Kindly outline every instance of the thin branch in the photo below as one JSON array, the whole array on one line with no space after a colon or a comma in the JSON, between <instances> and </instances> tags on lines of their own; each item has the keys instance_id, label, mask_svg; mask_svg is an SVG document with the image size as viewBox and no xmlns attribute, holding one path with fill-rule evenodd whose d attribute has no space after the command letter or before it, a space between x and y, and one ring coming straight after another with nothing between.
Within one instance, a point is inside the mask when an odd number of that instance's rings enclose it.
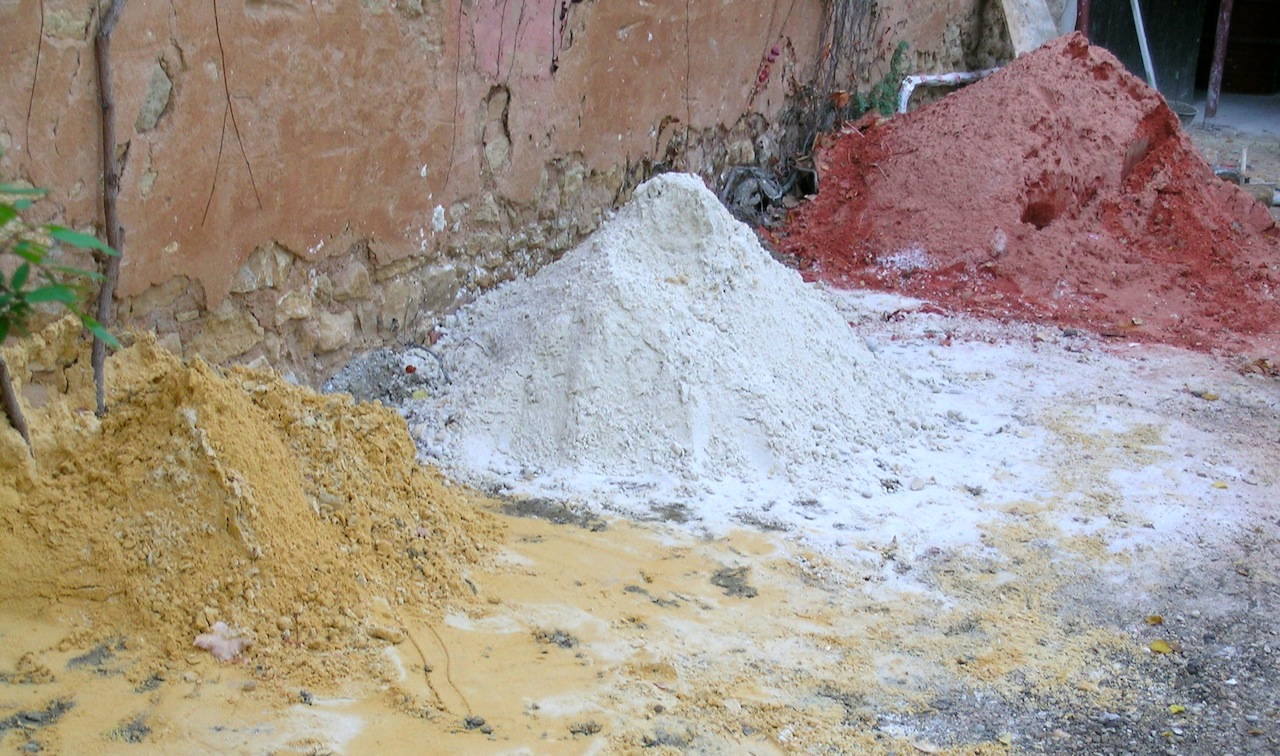
<instances>
[{"instance_id":1,"label":"thin branch","mask_svg":"<svg viewBox=\"0 0 1280 756\"><path fill-rule=\"evenodd\" d=\"M454 165L457 134L458 134L458 121L460 94L460 72L462 56L462 21L463 9L461 0L458 5L458 16L456 24L456 37L453 115L449 157L444 183L441 192L443 197L447 190Z\"/></svg>"},{"instance_id":2,"label":"thin branch","mask_svg":"<svg viewBox=\"0 0 1280 756\"><path fill-rule=\"evenodd\" d=\"M3 408L11 426L18 431L27 445L29 453L31 452L31 444L28 427L21 409L17 395L13 388L12 379L6 362L0 353L0 404Z\"/></svg>"},{"instance_id":3,"label":"thin branch","mask_svg":"<svg viewBox=\"0 0 1280 756\"><path fill-rule=\"evenodd\" d=\"M250 182L259 210L263 207L253 174L251 165L244 147L230 92L229 79L229 70L226 63L226 57L220 29L217 0L213 0L213 8L215 33L219 48L225 97L235 135L248 172Z\"/></svg>"},{"instance_id":4,"label":"thin branch","mask_svg":"<svg viewBox=\"0 0 1280 756\"><path fill-rule=\"evenodd\" d=\"M501 0L502 4L499 26L499 35L495 78L501 75L501 65L504 41L505 39L505 22L508 5L508 0ZM518 38L514 47L512 57L514 58L515 54L514 50L518 45Z\"/></svg>"},{"instance_id":5,"label":"thin branch","mask_svg":"<svg viewBox=\"0 0 1280 756\"><path fill-rule=\"evenodd\" d=\"M521 0L521 5L514 34L513 51L508 62L508 71L504 80L504 86L509 86L516 58L516 51L519 47L520 33L525 15L525 0Z\"/></svg>"},{"instance_id":6,"label":"thin branch","mask_svg":"<svg viewBox=\"0 0 1280 756\"><path fill-rule=\"evenodd\" d=\"M102 121L103 207L107 242L118 254L106 258L104 279L98 294L96 318L105 328L110 328L114 320L113 301L123 249L123 232L118 215L118 198L120 187L120 163L116 156L115 108L109 59L111 36L122 12L126 0L110 0L110 4L100 20L95 42L95 57L97 68ZM91 360L95 378L96 414L101 417L106 413L105 394L105 369L106 343L95 334Z\"/></svg>"},{"instance_id":7,"label":"thin branch","mask_svg":"<svg viewBox=\"0 0 1280 756\"><path fill-rule=\"evenodd\" d=\"M24 127L24 147L27 151L30 168L34 171L34 162L31 158L30 126L41 58L45 20L45 8L43 0L40 0L39 6L40 14L40 22L35 61L35 66L29 92L29 98ZM28 177L34 180L34 175Z\"/></svg>"},{"instance_id":8,"label":"thin branch","mask_svg":"<svg viewBox=\"0 0 1280 756\"><path fill-rule=\"evenodd\" d=\"M443 639L433 626L428 623L427 627L434 637L442 649L445 659L444 675L446 681L462 701L467 715L470 716L473 712L471 707L465 696L452 679L451 674L451 659L448 648Z\"/></svg>"},{"instance_id":9,"label":"thin branch","mask_svg":"<svg viewBox=\"0 0 1280 756\"><path fill-rule=\"evenodd\" d=\"M226 122L228 117L229 103L226 103L222 126L220 132L220 138L217 155L215 162L215 170L211 184L211 188L202 217L201 228L205 225L209 211L211 207L212 200L216 192L217 177L225 141Z\"/></svg>"},{"instance_id":10,"label":"thin branch","mask_svg":"<svg viewBox=\"0 0 1280 756\"><path fill-rule=\"evenodd\" d=\"M690 91L691 67L690 32L690 0L686 0L684 29L685 35L686 66L684 86L684 97L686 109L685 130L685 138L683 148L684 169L689 171L689 153L693 127L691 115L691 95Z\"/></svg>"}]
</instances>

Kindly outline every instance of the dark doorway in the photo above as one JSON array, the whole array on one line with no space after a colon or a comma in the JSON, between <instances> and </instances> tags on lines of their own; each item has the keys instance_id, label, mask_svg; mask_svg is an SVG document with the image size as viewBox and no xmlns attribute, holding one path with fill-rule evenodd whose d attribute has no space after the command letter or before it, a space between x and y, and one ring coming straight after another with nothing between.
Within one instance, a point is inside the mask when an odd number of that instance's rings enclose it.
<instances>
[{"instance_id":1,"label":"dark doorway","mask_svg":"<svg viewBox=\"0 0 1280 756\"><path fill-rule=\"evenodd\" d=\"M1222 84L1222 93L1269 95L1280 93L1280 0L1234 0ZM1215 34L1221 2L1217 0L1207 0L1195 81L1197 90L1205 90L1208 86Z\"/></svg>"}]
</instances>

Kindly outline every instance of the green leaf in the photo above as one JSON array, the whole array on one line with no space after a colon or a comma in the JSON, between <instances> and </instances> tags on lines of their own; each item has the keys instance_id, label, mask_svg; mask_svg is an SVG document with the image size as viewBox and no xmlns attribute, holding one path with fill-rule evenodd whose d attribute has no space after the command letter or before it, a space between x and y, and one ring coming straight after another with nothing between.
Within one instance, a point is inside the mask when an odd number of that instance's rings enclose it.
<instances>
[{"instance_id":1,"label":"green leaf","mask_svg":"<svg viewBox=\"0 0 1280 756\"><path fill-rule=\"evenodd\" d=\"M43 267L47 270L58 272L73 276L81 277L96 281L100 281L105 280L105 276L95 271L57 264L47 264Z\"/></svg>"},{"instance_id":2,"label":"green leaf","mask_svg":"<svg viewBox=\"0 0 1280 756\"><path fill-rule=\"evenodd\" d=\"M0 227L6 226L9 222L18 217L17 208L13 205L6 203L0 203Z\"/></svg>"},{"instance_id":3,"label":"green leaf","mask_svg":"<svg viewBox=\"0 0 1280 756\"><path fill-rule=\"evenodd\" d=\"M26 187L10 184L0 184L0 195L13 195L39 197L49 193L45 189Z\"/></svg>"},{"instance_id":4,"label":"green leaf","mask_svg":"<svg viewBox=\"0 0 1280 756\"><path fill-rule=\"evenodd\" d=\"M30 271L30 263L23 263L14 272L11 285L15 291L22 289L29 277Z\"/></svg>"},{"instance_id":5,"label":"green leaf","mask_svg":"<svg viewBox=\"0 0 1280 756\"><path fill-rule=\"evenodd\" d=\"M33 290L27 294L26 301L33 304L47 302L60 302L67 305L73 305L76 301L76 292L72 287L62 284L44 286Z\"/></svg>"},{"instance_id":6,"label":"green leaf","mask_svg":"<svg viewBox=\"0 0 1280 756\"><path fill-rule=\"evenodd\" d=\"M17 210L22 211L29 209L33 204L32 200L24 199L19 199L14 202L13 205Z\"/></svg>"},{"instance_id":7,"label":"green leaf","mask_svg":"<svg viewBox=\"0 0 1280 756\"><path fill-rule=\"evenodd\" d=\"M64 227L49 224L46 228L52 238L77 247L88 249L96 249L110 255L114 255L118 253L94 236L73 231Z\"/></svg>"},{"instance_id":8,"label":"green leaf","mask_svg":"<svg viewBox=\"0 0 1280 756\"><path fill-rule=\"evenodd\" d=\"M25 260L38 265L43 262L47 249L42 245L27 239L22 239L15 243L12 249L13 253Z\"/></svg>"},{"instance_id":9,"label":"green leaf","mask_svg":"<svg viewBox=\"0 0 1280 756\"><path fill-rule=\"evenodd\" d=\"M2 344L6 339L10 329L10 323L8 318L0 318L0 344Z\"/></svg>"},{"instance_id":10,"label":"green leaf","mask_svg":"<svg viewBox=\"0 0 1280 756\"><path fill-rule=\"evenodd\" d=\"M86 315L81 317L82 322L86 327L95 337L113 348L117 349L121 348L120 343L109 331L93 318Z\"/></svg>"}]
</instances>

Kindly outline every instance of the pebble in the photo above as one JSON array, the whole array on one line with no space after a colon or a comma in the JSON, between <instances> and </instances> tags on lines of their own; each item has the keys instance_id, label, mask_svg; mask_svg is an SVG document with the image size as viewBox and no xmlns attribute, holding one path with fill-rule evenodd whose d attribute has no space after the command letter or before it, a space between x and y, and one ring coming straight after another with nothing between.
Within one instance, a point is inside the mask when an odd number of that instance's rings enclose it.
<instances>
[{"instance_id":1,"label":"pebble","mask_svg":"<svg viewBox=\"0 0 1280 756\"><path fill-rule=\"evenodd\" d=\"M385 641L394 645L403 642L405 636L403 632L396 628L389 628L378 626L373 626L368 631L369 635L376 639Z\"/></svg>"}]
</instances>

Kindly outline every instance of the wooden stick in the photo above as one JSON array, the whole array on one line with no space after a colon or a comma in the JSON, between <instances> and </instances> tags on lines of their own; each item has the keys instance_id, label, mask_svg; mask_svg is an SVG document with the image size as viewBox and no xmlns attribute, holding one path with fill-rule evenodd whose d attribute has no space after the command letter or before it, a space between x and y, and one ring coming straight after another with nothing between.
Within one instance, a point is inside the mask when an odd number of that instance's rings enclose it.
<instances>
[{"instance_id":1,"label":"wooden stick","mask_svg":"<svg viewBox=\"0 0 1280 756\"><path fill-rule=\"evenodd\" d=\"M120 186L120 165L116 155L115 120L115 108L109 59L111 37L126 0L110 0L110 4L100 21L95 41L95 58L99 83L99 98L102 119L103 205L107 242L118 254L106 257L104 278L97 298L96 319L107 329L114 323L113 311L114 292L118 281L120 260L123 254L123 232L118 215L118 198ZM105 368L106 344L95 335L92 350L92 365L94 373L96 401L96 414L100 417L106 414L105 391Z\"/></svg>"},{"instance_id":2,"label":"wooden stick","mask_svg":"<svg viewBox=\"0 0 1280 756\"><path fill-rule=\"evenodd\" d=\"M0 355L0 400L10 424L17 430L26 443L30 453L31 449L31 444L28 427L21 409L18 398L13 388L12 379L7 364L2 355Z\"/></svg>"},{"instance_id":3,"label":"wooden stick","mask_svg":"<svg viewBox=\"0 0 1280 756\"><path fill-rule=\"evenodd\" d=\"M1216 117L1221 91L1233 4L1233 0L1222 0L1217 24L1208 91L1204 117L1210 119Z\"/></svg>"}]
</instances>

